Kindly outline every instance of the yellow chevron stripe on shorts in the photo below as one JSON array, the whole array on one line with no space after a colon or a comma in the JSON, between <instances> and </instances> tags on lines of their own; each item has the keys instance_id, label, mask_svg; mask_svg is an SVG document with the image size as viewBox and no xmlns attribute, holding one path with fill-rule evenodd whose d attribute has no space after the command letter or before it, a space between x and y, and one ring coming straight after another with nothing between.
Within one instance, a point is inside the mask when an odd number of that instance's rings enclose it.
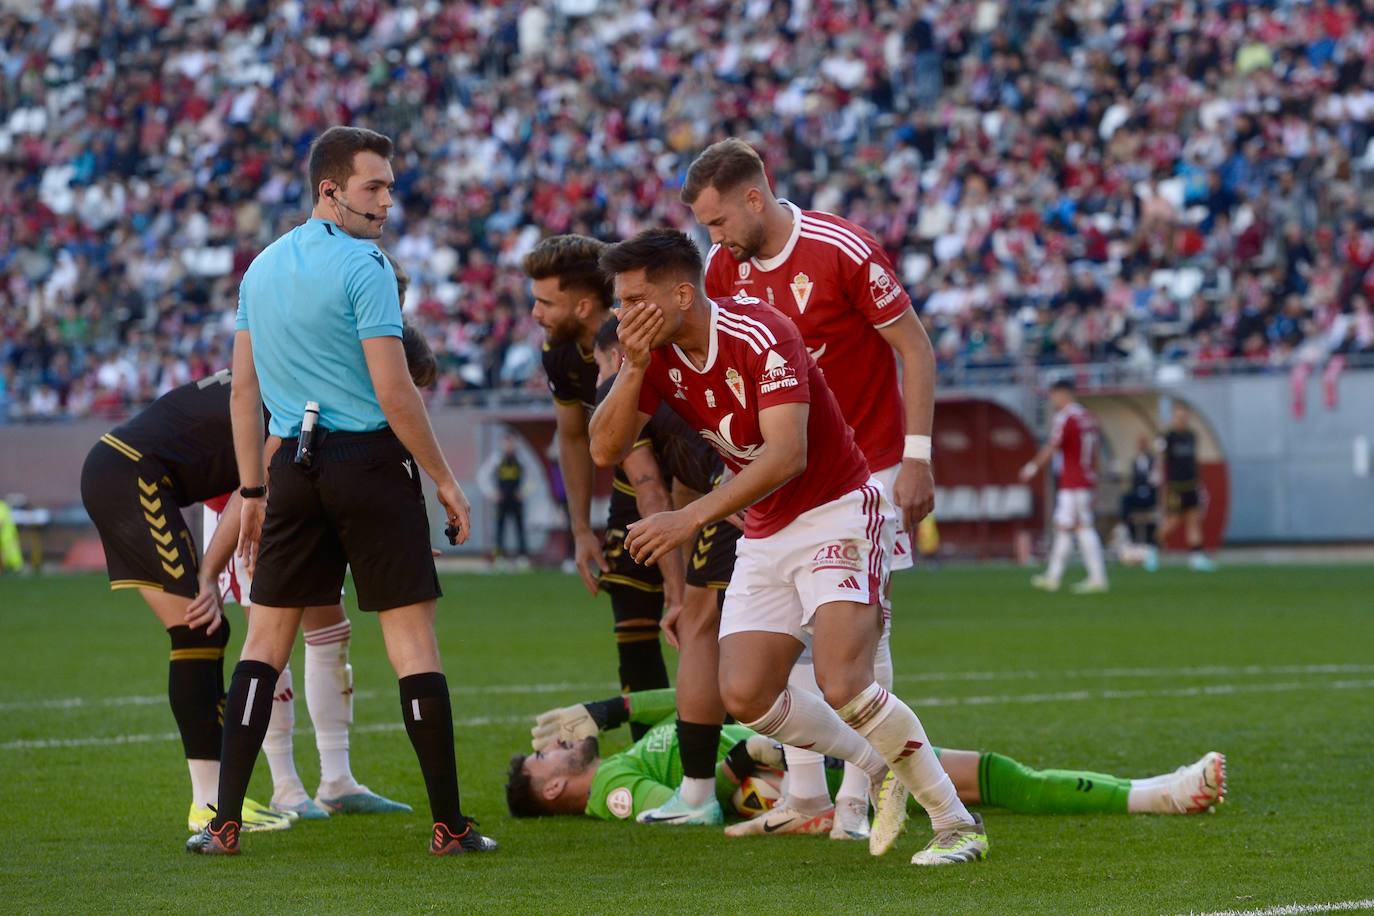
<instances>
[{"instance_id":1,"label":"yellow chevron stripe on shorts","mask_svg":"<svg viewBox=\"0 0 1374 916\"><path fill-rule=\"evenodd\" d=\"M160 583L143 580L125 579L119 580L112 580L109 587L114 590L137 588L148 588L163 592L164 588Z\"/></svg>"},{"instance_id":2,"label":"yellow chevron stripe on shorts","mask_svg":"<svg viewBox=\"0 0 1374 916\"><path fill-rule=\"evenodd\" d=\"M142 453L112 435L107 433L100 438L100 441L108 445L127 457L134 461L138 461L142 459Z\"/></svg>"}]
</instances>

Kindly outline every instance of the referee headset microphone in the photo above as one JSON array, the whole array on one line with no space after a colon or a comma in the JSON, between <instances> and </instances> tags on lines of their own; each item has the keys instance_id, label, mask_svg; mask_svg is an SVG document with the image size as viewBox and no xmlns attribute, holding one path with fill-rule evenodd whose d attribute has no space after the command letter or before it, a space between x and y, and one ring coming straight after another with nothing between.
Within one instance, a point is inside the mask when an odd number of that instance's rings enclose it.
<instances>
[{"instance_id":1,"label":"referee headset microphone","mask_svg":"<svg viewBox=\"0 0 1374 916\"><path fill-rule=\"evenodd\" d=\"M334 188L329 188L323 193L338 205L352 213L361 216L370 221L376 221L382 218L373 213L361 211L354 209L340 197L336 193Z\"/></svg>"}]
</instances>

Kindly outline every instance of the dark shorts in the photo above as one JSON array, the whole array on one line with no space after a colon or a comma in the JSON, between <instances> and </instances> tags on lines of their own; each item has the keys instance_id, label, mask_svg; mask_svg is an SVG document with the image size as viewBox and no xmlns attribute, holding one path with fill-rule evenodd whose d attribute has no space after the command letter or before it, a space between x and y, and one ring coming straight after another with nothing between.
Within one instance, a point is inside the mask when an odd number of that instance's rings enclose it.
<instances>
[{"instance_id":1,"label":"dark shorts","mask_svg":"<svg viewBox=\"0 0 1374 916\"><path fill-rule=\"evenodd\" d=\"M624 589L661 595L663 590L663 581L661 573L657 567L649 567L638 564L632 559L624 544L626 533L624 528L608 527L603 544L603 551L609 570L601 574L599 580L602 590L609 592L619 589Z\"/></svg>"},{"instance_id":2,"label":"dark shorts","mask_svg":"<svg viewBox=\"0 0 1374 916\"><path fill-rule=\"evenodd\" d=\"M742 534L739 528L727 521L720 521L703 527L698 534L687 568L685 579L687 585L720 590L727 588L734 569L736 543Z\"/></svg>"},{"instance_id":3,"label":"dark shorts","mask_svg":"<svg viewBox=\"0 0 1374 916\"><path fill-rule=\"evenodd\" d=\"M107 433L92 449L83 466L80 483L83 504L95 525L103 546L111 589L148 588L192 599L197 593L198 550L182 516L173 491L173 482L159 462Z\"/></svg>"},{"instance_id":4,"label":"dark shorts","mask_svg":"<svg viewBox=\"0 0 1374 916\"><path fill-rule=\"evenodd\" d=\"M318 451L310 471L295 465L296 439L285 440L274 456L269 471L269 492L261 543L251 591L252 604L273 607L319 606L338 603L346 567L351 567L359 609L366 611L382 611L434 599L442 595L431 553L431 532L420 481L420 468L390 429L367 433L330 433Z\"/></svg>"},{"instance_id":5,"label":"dark shorts","mask_svg":"<svg viewBox=\"0 0 1374 916\"><path fill-rule=\"evenodd\" d=\"M1175 484L1171 482L1168 486L1166 508L1169 513L1174 514L1199 508L1200 504L1200 489L1196 481L1192 482Z\"/></svg>"}]
</instances>

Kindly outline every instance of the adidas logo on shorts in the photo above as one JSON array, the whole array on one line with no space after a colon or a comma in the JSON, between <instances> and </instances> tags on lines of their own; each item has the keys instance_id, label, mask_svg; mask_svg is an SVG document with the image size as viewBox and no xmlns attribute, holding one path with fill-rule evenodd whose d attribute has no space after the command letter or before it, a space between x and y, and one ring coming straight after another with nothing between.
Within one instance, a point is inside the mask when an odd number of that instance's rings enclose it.
<instances>
[{"instance_id":1,"label":"adidas logo on shorts","mask_svg":"<svg viewBox=\"0 0 1374 916\"><path fill-rule=\"evenodd\" d=\"M838 587L841 588L852 589L857 591L862 590L855 577L851 576L841 582Z\"/></svg>"}]
</instances>

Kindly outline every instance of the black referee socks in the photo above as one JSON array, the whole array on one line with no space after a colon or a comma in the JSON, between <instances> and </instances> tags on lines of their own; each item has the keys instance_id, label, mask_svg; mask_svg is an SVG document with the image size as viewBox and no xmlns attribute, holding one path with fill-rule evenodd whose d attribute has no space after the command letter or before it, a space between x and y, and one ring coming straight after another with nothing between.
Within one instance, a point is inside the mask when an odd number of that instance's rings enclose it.
<instances>
[{"instance_id":1,"label":"black referee socks","mask_svg":"<svg viewBox=\"0 0 1374 916\"><path fill-rule=\"evenodd\" d=\"M399 679L400 698L405 726L417 756L428 793L433 822L445 824L454 833L461 833L465 828L461 810L457 778L451 705L446 676L438 671L407 676Z\"/></svg>"},{"instance_id":2,"label":"black referee socks","mask_svg":"<svg viewBox=\"0 0 1374 916\"><path fill-rule=\"evenodd\" d=\"M229 637L229 620L224 619L215 634L207 634L204 628L191 629L185 626L168 627L171 646L168 674L168 691L169 703L180 733L186 758L200 760L218 760L221 752L222 736L220 704L224 697L223 656Z\"/></svg>"},{"instance_id":3,"label":"black referee socks","mask_svg":"<svg viewBox=\"0 0 1374 916\"><path fill-rule=\"evenodd\" d=\"M722 728L720 724L705 724L688 722L679 718L676 722L676 729L679 743L679 751L685 777L692 778L713 779L715 775L717 754Z\"/></svg>"},{"instance_id":4,"label":"black referee socks","mask_svg":"<svg viewBox=\"0 0 1374 916\"><path fill-rule=\"evenodd\" d=\"M214 823L217 828L229 820L241 822L243 801L255 762L262 745L271 715L274 690L280 672L266 662L243 660L234 669L225 705L219 788L219 805Z\"/></svg>"}]
</instances>

